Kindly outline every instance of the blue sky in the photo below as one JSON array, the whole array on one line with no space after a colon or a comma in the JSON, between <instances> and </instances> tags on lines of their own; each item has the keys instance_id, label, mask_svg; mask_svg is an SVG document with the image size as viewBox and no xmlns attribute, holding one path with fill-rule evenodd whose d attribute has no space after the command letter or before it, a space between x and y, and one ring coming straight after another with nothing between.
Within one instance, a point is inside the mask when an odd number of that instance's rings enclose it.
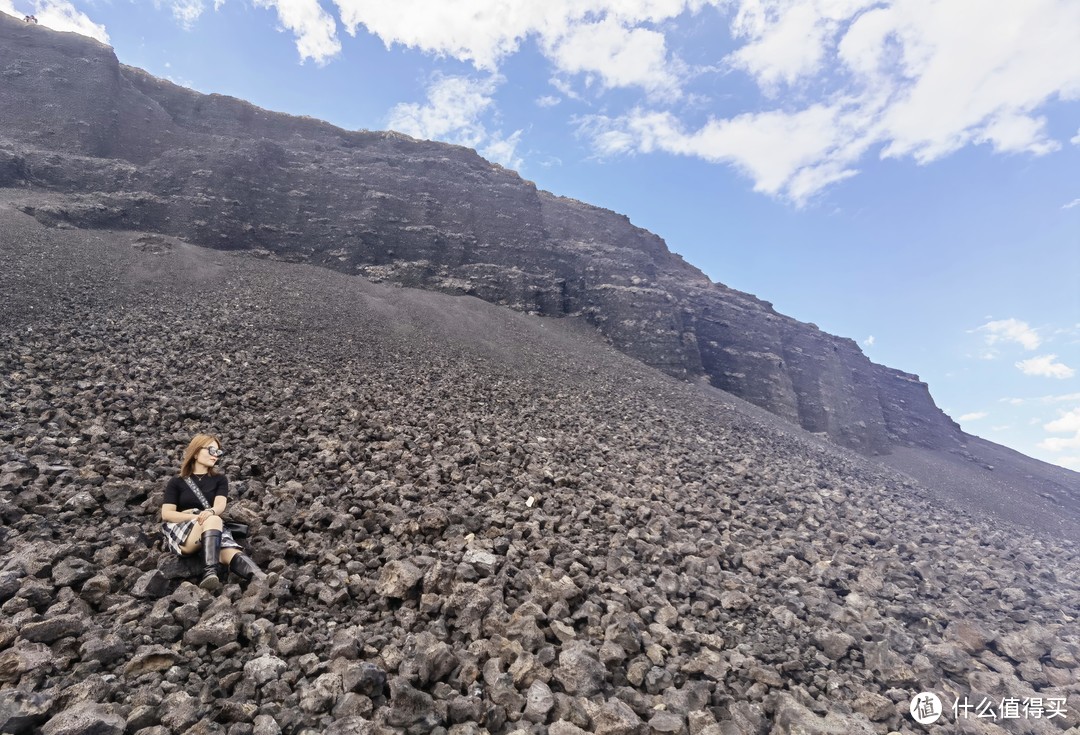
<instances>
[{"instance_id":1,"label":"blue sky","mask_svg":"<svg viewBox=\"0 0 1080 735\"><path fill-rule=\"evenodd\" d=\"M437 0L0 0L0 11L35 14L44 25L94 36L113 45L120 60L199 91L235 95L272 110L314 116L349 129L387 129L467 145L550 191L625 213L715 280L771 301L780 312L858 341L871 359L921 376L939 404L969 432L1080 471L1080 53L1080 3L1070 0Z\"/></svg>"}]
</instances>

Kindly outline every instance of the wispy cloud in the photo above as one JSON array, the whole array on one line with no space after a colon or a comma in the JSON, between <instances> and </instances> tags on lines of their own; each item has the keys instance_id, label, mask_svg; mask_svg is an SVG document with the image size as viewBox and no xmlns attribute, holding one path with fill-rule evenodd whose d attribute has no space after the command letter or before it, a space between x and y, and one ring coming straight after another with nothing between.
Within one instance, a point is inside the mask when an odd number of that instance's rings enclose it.
<instances>
[{"instance_id":1,"label":"wispy cloud","mask_svg":"<svg viewBox=\"0 0 1080 735\"><path fill-rule=\"evenodd\" d=\"M1070 437L1055 437L1046 439L1038 443L1039 448L1052 452L1059 452L1080 449L1080 434Z\"/></svg>"},{"instance_id":2,"label":"wispy cloud","mask_svg":"<svg viewBox=\"0 0 1080 735\"><path fill-rule=\"evenodd\" d=\"M318 0L253 0L256 6L275 10L283 30L290 32L296 37L296 46L302 62L309 58L319 64L325 64L340 52L341 46L333 17L323 9Z\"/></svg>"},{"instance_id":3,"label":"wispy cloud","mask_svg":"<svg viewBox=\"0 0 1080 735\"><path fill-rule=\"evenodd\" d=\"M389 46L397 44L472 64L477 70L496 73L504 59L517 51L526 39L535 37L538 49L563 73L593 75L605 88L636 87L662 98L678 97L687 67L668 50L666 35L656 25L708 5L719 4L719 0L591 0L587 2L560 0L538 3L531 0L463 0L451 3L440 0L398 0L394 3L376 3L369 0L334 0L345 28L354 35L362 26Z\"/></svg>"},{"instance_id":4,"label":"wispy cloud","mask_svg":"<svg viewBox=\"0 0 1080 735\"><path fill-rule=\"evenodd\" d=\"M1037 331L1025 322L1014 318L992 321L978 327L975 331L984 333L986 344L993 345L1003 342L1012 342L1020 345L1028 350L1035 350L1041 345L1042 341Z\"/></svg>"},{"instance_id":5,"label":"wispy cloud","mask_svg":"<svg viewBox=\"0 0 1080 735\"><path fill-rule=\"evenodd\" d=\"M207 5L206 0L168 0L165 3L170 9L176 21L184 28L190 30L202 15L205 10ZM154 0L155 6L161 7L164 0Z\"/></svg>"},{"instance_id":6,"label":"wispy cloud","mask_svg":"<svg viewBox=\"0 0 1080 735\"><path fill-rule=\"evenodd\" d=\"M1080 206L1080 198L1077 198L1066 204L1061 209L1071 209L1075 207Z\"/></svg>"},{"instance_id":7,"label":"wispy cloud","mask_svg":"<svg viewBox=\"0 0 1080 735\"><path fill-rule=\"evenodd\" d=\"M402 103L392 109L387 120L390 128L414 137L444 141L474 148L487 158L508 167L517 168L523 163L515 152L523 131L518 130L507 136L490 129L487 120L494 106L494 93L504 79L496 75L481 79L460 76L438 76L428 86L426 103Z\"/></svg>"},{"instance_id":8,"label":"wispy cloud","mask_svg":"<svg viewBox=\"0 0 1080 735\"><path fill-rule=\"evenodd\" d=\"M1056 354L1048 354L1015 363L1016 367L1027 376L1048 377L1059 379L1072 378L1076 370L1058 361Z\"/></svg>"},{"instance_id":9,"label":"wispy cloud","mask_svg":"<svg viewBox=\"0 0 1080 735\"><path fill-rule=\"evenodd\" d=\"M789 197L798 203L805 203L811 195L828 185L856 175L857 170L851 167L873 141L856 133L848 110L824 104L817 104L795 113L776 111L742 114L728 119L713 119L697 130L689 129L673 112L661 112L638 108L618 118L599 115L582 117L579 132L589 138L599 153L609 155L633 152L663 152L700 158L710 162L732 165L754 181L754 190L766 194Z\"/></svg>"},{"instance_id":10,"label":"wispy cloud","mask_svg":"<svg viewBox=\"0 0 1080 735\"><path fill-rule=\"evenodd\" d=\"M525 161L517 155L517 147L520 142L523 130L518 130L506 137L496 134L490 136L488 141L480 148L479 153L485 158L511 169L520 169Z\"/></svg>"},{"instance_id":11,"label":"wispy cloud","mask_svg":"<svg viewBox=\"0 0 1080 735\"><path fill-rule=\"evenodd\" d=\"M876 341L875 337L873 335L869 335L863 342L863 345L869 347L874 345Z\"/></svg>"},{"instance_id":12,"label":"wispy cloud","mask_svg":"<svg viewBox=\"0 0 1080 735\"><path fill-rule=\"evenodd\" d=\"M1044 403L1075 402L1080 403L1080 393L1070 393L1068 394L1043 396L1039 400Z\"/></svg>"},{"instance_id":13,"label":"wispy cloud","mask_svg":"<svg viewBox=\"0 0 1080 735\"><path fill-rule=\"evenodd\" d=\"M1041 448L1054 453L1080 449L1080 406L1070 411L1061 413L1057 418L1047 423L1043 427L1046 432L1065 434L1070 436L1048 438L1037 444ZM1071 458L1060 458L1056 461L1060 464ZM1064 466L1071 466L1071 464L1064 464Z\"/></svg>"},{"instance_id":14,"label":"wispy cloud","mask_svg":"<svg viewBox=\"0 0 1080 735\"><path fill-rule=\"evenodd\" d=\"M968 422L981 420L989 416L989 412L973 412L962 415L957 419L961 422Z\"/></svg>"}]
</instances>

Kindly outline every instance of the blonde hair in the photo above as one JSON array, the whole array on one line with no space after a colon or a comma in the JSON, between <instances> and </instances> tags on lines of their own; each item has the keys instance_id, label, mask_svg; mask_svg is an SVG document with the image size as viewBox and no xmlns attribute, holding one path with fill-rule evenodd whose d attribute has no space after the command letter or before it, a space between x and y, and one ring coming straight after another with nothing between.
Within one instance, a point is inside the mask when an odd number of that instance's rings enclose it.
<instances>
[{"instance_id":1,"label":"blonde hair","mask_svg":"<svg viewBox=\"0 0 1080 735\"><path fill-rule=\"evenodd\" d=\"M216 436L200 433L193 438L187 447L184 453L181 465L180 476L187 477L192 474L197 454L205 447L213 443L217 443L219 449L222 448L222 443ZM209 473L211 476L218 474L215 467L209 467Z\"/></svg>"}]
</instances>

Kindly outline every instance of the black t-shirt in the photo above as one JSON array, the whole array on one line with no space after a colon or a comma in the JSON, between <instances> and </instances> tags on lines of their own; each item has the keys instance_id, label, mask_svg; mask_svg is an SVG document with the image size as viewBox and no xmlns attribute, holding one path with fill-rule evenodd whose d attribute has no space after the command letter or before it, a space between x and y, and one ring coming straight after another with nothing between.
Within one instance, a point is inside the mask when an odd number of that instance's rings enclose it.
<instances>
[{"instance_id":1,"label":"black t-shirt","mask_svg":"<svg viewBox=\"0 0 1080 735\"><path fill-rule=\"evenodd\" d=\"M185 479L178 476L172 478L167 485L164 494L163 504L174 504L178 510L202 509L203 505L189 487ZM212 507L216 496L228 497L228 479L223 475L207 475L201 478L192 475L190 476Z\"/></svg>"}]
</instances>

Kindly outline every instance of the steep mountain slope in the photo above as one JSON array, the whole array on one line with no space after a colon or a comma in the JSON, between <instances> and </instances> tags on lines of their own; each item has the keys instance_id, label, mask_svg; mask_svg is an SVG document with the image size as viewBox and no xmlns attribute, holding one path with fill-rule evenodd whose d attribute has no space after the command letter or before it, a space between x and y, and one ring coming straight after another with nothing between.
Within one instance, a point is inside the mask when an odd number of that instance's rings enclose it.
<instances>
[{"instance_id":1,"label":"steep mountain slope","mask_svg":"<svg viewBox=\"0 0 1080 735\"><path fill-rule=\"evenodd\" d=\"M621 351L678 378L700 379L864 454L887 453L893 445L959 450L967 437L936 407L924 383L915 376L870 363L851 339L839 338L775 312L769 303L714 283L670 251L659 237L633 226L626 217L537 190L533 184L463 148L415 140L391 133L345 131L316 120L272 113L232 98L194 93L119 63L110 48L76 35L58 33L0 14L0 185L65 194L47 206L28 195L23 209L47 224L157 231L213 248L250 251L406 285L472 295L530 313L584 319Z\"/></svg>"},{"instance_id":2,"label":"steep mountain slope","mask_svg":"<svg viewBox=\"0 0 1080 735\"><path fill-rule=\"evenodd\" d=\"M694 735L925 732L907 713L917 692L935 691L949 711L930 733L1074 733L1080 729L1080 547L953 506L938 494L714 389L675 380L606 346L568 320L542 320L469 298L395 287L316 268L212 251L156 234L47 228L6 204L0 207L0 658L0 730L17 732L252 733L690 733ZM161 552L155 538L161 491L190 435L202 429L221 434L235 491L232 512L255 525L254 555L280 578L264 589L229 586L216 598L185 581L189 570ZM1038 719L955 719L950 705L962 699L1046 703Z\"/></svg>"}]
</instances>

